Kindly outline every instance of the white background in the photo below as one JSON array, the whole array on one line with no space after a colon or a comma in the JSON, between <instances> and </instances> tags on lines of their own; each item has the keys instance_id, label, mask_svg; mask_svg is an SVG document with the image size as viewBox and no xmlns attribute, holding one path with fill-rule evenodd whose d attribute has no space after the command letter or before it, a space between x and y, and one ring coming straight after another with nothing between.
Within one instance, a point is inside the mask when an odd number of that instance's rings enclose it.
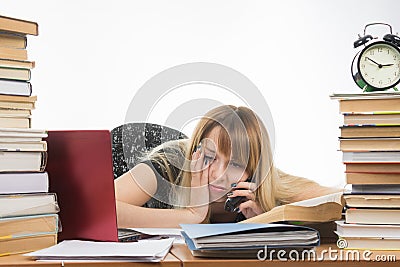
<instances>
[{"instance_id":1,"label":"white background","mask_svg":"<svg viewBox=\"0 0 400 267\"><path fill-rule=\"evenodd\" d=\"M31 80L34 92L38 97L37 108L33 114L33 128L54 129L111 129L123 123L127 109L136 91L148 80L159 72L177 65L192 62L210 62L225 65L239 71L256 84L268 103L274 119L276 136L275 157L278 166L286 172L310 178L328 186L344 186L343 166L338 148L338 128L342 119L338 112L338 103L330 99L329 95L334 92L359 92L350 76L350 64L357 51L352 44L363 32L365 24L373 22L385 22L391 24L395 32L400 31L400 0L348 0L322 1L318 0L242 1L186 1L130 1L126 0L100 1L0 0L1 15L36 21L39 25L39 36L28 36L28 58L37 62ZM200 97L192 91L207 93L202 96L212 98L227 104L241 104L236 99L220 93L212 94L211 88L192 88L188 87L181 97L184 101L191 97ZM151 116L153 122L162 123L171 108L180 104L179 99L170 97L161 101ZM382 37L387 30L379 27L370 29L372 34ZM190 135L190 126L183 129Z\"/></svg>"}]
</instances>

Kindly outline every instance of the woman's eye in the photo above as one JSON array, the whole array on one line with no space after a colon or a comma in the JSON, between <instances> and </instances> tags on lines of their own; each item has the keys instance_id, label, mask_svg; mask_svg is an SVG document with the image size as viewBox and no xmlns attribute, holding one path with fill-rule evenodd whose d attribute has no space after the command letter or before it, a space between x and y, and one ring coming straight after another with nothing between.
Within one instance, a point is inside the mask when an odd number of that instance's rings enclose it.
<instances>
[{"instance_id":1,"label":"woman's eye","mask_svg":"<svg viewBox=\"0 0 400 267\"><path fill-rule=\"evenodd\" d=\"M214 160L214 156L204 155L204 160L208 160L206 161L211 162Z\"/></svg>"},{"instance_id":2,"label":"woman's eye","mask_svg":"<svg viewBox=\"0 0 400 267\"><path fill-rule=\"evenodd\" d=\"M236 168L242 168L243 166L241 164L234 162L230 162L230 165Z\"/></svg>"}]
</instances>

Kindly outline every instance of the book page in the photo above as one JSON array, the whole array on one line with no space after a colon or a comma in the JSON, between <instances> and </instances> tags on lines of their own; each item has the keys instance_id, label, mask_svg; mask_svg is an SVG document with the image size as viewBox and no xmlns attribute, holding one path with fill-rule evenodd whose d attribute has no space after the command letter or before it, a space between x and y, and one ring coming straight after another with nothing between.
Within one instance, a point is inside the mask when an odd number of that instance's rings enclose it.
<instances>
[{"instance_id":1,"label":"book page","mask_svg":"<svg viewBox=\"0 0 400 267\"><path fill-rule=\"evenodd\" d=\"M342 205L342 192L338 192L336 193L335 193L323 196L305 200L288 204L287 205L295 206L310 207L315 206L326 203L331 202L335 202L341 205Z\"/></svg>"},{"instance_id":2,"label":"book page","mask_svg":"<svg viewBox=\"0 0 400 267\"><path fill-rule=\"evenodd\" d=\"M343 100L348 99L361 99L390 98L395 98L400 97L400 92L392 91L374 91L376 92L372 92L352 93L334 93L330 95L330 98L333 99Z\"/></svg>"}]
</instances>

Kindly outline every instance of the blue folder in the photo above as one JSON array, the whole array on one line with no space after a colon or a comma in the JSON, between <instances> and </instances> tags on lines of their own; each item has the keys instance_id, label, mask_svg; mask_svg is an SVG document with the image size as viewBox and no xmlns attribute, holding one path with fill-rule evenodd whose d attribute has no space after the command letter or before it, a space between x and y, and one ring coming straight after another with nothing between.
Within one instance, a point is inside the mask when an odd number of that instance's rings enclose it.
<instances>
[{"instance_id":1,"label":"blue folder","mask_svg":"<svg viewBox=\"0 0 400 267\"><path fill-rule=\"evenodd\" d=\"M278 224L260 224L223 223L219 224L181 224L183 231L182 235L184 237L189 249L193 251L200 250L231 250L254 249L262 248L266 245L272 248L298 247L305 248L309 248L317 246L320 244L320 237L318 231L309 227L300 225ZM300 231L306 231L304 230L315 232L318 237L314 243L310 244L303 244L299 242L292 245L268 245L268 241L263 245L252 245L240 247L230 247L204 248L198 249L194 244L193 240L205 237L218 237L219 235L232 234L232 235L239 234L247 234L265 232L271 232Z\"/></svg>"}]
</instances>

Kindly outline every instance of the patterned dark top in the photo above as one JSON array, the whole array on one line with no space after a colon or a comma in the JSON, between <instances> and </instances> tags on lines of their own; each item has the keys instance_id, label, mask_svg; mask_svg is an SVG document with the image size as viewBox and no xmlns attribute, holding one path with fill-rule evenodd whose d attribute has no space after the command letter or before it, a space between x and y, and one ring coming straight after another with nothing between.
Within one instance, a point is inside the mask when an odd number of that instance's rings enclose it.
<instances>
[{"instance_id":1,"label":"patterned dark top","mask_svg":"<svg viewBox=\"0 0 400 267\"><path fill-rule=\"evenodd\" d=\"M188 137L179 131L168 127L149 123L128 123L115 128L111 131L112 139L112 150L114 177L115 179L128 171L141 162L145 163L155 171L157 179L157 184L163 186L158 186L156 193L153 198L148 201L144 206L154 208L172 208L172 206L165 203L166 201L160 201L156 199L161 199L165 200L165 196L168 195L169 185L168 179L164 167L154 161L144 160L149 151L158 146L168 141L182 139L187 139ZM180 170L174 166L170 169L175 173L177 178L178 178Z\"/></svg>"},{"instance_id":2,"label":"patterned dark top","mask_svg":"<svg viewBox=\"0 0 400 267\"><path fill-rule=\"evenodd\" d=\"M173 205L169 204L169 197L171 193L171 185L169 181L165 166L153 160L146 160L141 163L146 164L152 169L156 176L157 182L157 188L155 193L150 200L145 203L143 207L153 208L172 209ZM175 184L179 184L181 177L179 176L180 172L180 169L170 164L169 165L170 170L171 168L172 176L176 177Z\"/></svg>"}]
</instances>

